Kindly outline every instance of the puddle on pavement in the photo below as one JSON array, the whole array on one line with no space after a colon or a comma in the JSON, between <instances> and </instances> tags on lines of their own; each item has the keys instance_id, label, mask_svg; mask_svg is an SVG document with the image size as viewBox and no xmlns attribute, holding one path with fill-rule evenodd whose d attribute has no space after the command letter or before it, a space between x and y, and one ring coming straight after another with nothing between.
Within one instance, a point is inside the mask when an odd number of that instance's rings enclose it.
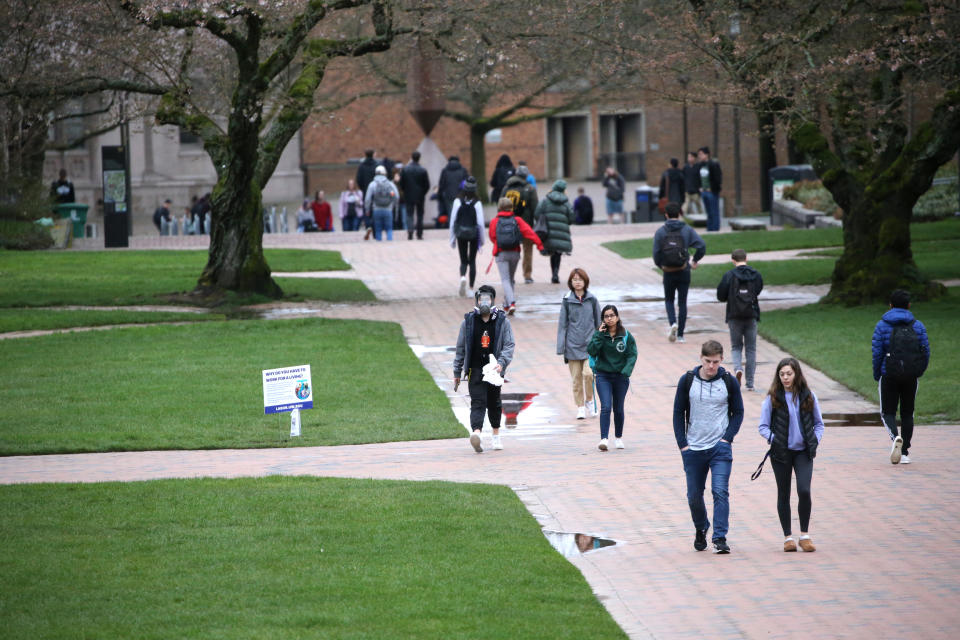
<instances>
[{"instance_id":1,"label":"puddle on pavement","mask_svg":"<svg viewBox=\"0 0 960 640\"><path fill-rule=\"evenodd\" d=\"M543 529L543 533L553 547L566 558L576 557L618 544L614 540L589 534L560 532Z\"/></svg>"},{"instance_id":2,"label":"puddle on pavement","mask_svg":"<svg viewBox=\"0 0 960 640\"><path fill-rule=\"evenodd\" d=\"M530 406L539 393L501 393L502 409L502 414L505 420L504 425L508 428L515 428L517 424L517 417L519 413Z\"/></svg>"},{"instance_id":3,"label":"puddle on pavement","mask_svg":"<svg viewBox=\"0 0 960 640\"><path fill-rule=\"evenodd\" d=\"M879 413L823 413L822 416L825 427L849 427L872 426L882 426L881 418Z\"/></svg>"},{"instance_id":4,"label":"puddle on pavement","mask_svg":"<svg viewBox=\"0 0 960 640\"><path fill-rule=\"evenodd\" d=\"M434 353L439 353L456 352L456 346L430 346L411 344L409 346L417 358L421 359L424 355Z\"/></svg>"}]
</instances>

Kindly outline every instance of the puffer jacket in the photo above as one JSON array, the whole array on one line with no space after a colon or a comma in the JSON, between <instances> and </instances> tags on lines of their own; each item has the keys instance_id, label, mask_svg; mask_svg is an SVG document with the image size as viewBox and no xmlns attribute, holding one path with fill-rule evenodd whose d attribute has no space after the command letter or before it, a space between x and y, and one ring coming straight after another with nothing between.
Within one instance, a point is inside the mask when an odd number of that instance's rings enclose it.
<instances>
[{"instance_id":1,"label":"puffer jacket","mask_svg":"<svg viewBox=\"0 0 960 640\"><path fill-rule=\"evenodd\" d=\"M895 325L913 323L914 330L919 336L921 349L925 357L923 368L924 372L929 365L930 351L930 345L925 327L920 321L915 319L911 311L900 308L890 308L882 317L875 327L872 339L872 356L874 380L878 381L885 373L885 357L890 347L890 341Z\"/></svg>"},{"instance_id":2,"label":"puffer jacket","mask_svg":"<svg viewBox=\"0 0 960 640\"><path fill-rule=\"evenodd\" d=\"M565 356L568 360L587 360L587 346L593 334L601 323L600 306L596 297L587 290L582 299L578 298L573 291L569 291L562 300L558 325L556 354Z\"/></svg>"},{"instance_id":3,"label":"puffer jacket","mask_svg":"<svg viewBox=\"0 0 960 640\"><path fill-rule=\"evenodd\" d=\"M574 222L575 216L569 200L564 192L567 186L565 181L557 180L553 185L552 189L538 206L535 215L535 220L539 220L541 216L546 216L548 236L544 244L546 251L552 253L572 253L572 240L569 226Z\"/></svg>"}]
</instances>

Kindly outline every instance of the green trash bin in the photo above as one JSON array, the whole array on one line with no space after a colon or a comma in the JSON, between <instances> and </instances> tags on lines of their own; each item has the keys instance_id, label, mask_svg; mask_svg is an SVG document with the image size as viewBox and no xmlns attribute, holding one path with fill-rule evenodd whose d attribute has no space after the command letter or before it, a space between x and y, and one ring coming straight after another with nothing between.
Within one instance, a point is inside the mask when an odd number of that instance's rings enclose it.
<instances>
[{"instance_id":1,"label":"green trash bin","mask_svg":"<svg viewBox=\"0 0 960 640\"><path fill-rule=\"evenodd\" d=\"M73 238L81 238L85 237L85 228L88 209L89 205L78 203L62 203L56 205L55 208L60 218L70 218L73 226Z\"/></svg>"}]
</instances>

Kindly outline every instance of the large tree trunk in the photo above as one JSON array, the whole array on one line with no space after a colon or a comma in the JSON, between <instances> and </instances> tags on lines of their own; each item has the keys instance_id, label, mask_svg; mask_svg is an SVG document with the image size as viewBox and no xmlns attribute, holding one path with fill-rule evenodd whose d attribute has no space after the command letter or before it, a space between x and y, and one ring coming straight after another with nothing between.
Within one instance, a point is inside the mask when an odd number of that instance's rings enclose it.
<instances>
[{"instance_id":1,"label":"large tree trunk","mask_svg":"<svg viewBox=\"0 0 960 640\"><path fill-rule=\"evenodd\" d=\"M488 181L486 177L485 152L485 135L489 129L475 124L470 126L470 169L471 175L475 177L478 185L478 196L483 203L489 202Z\"/></svg>"}]
</instances>

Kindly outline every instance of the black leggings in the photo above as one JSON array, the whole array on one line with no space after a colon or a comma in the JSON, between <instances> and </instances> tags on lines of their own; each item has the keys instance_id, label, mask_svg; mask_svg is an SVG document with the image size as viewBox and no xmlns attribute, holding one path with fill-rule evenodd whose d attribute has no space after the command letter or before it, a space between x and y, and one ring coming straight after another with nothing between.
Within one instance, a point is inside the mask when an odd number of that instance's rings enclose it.
<instances>
[{"instance_id":1,"label":"black leggings","mask_svg":"<svg viewBox=\"0 0 960 640\"><path fill-rule=\"evenodd\" d=\"M811 486L813 467L813 462L806 451L787 450L788 460L785 464L771 458L771 464L776 479L778 494L777 509L781 525L785 536L791 535L791 510L790 503L791 477L795 471L797 482L798 508L801 532L807 532L812 508Z\"/></svg>"},{"instance_id":2,"label":"black leggings","mask_svg":"<svg viewBox=\"0 0 960 640\"><path fill-rule=\"evenodd\" d=\"M478 248L476 240L466 240L458 239L457 241L460 257L460 273L461 277L466 275L468 266L469 266L469 287L473 289L476 276L476 257Z\"/></svg>"}]
</instances>

